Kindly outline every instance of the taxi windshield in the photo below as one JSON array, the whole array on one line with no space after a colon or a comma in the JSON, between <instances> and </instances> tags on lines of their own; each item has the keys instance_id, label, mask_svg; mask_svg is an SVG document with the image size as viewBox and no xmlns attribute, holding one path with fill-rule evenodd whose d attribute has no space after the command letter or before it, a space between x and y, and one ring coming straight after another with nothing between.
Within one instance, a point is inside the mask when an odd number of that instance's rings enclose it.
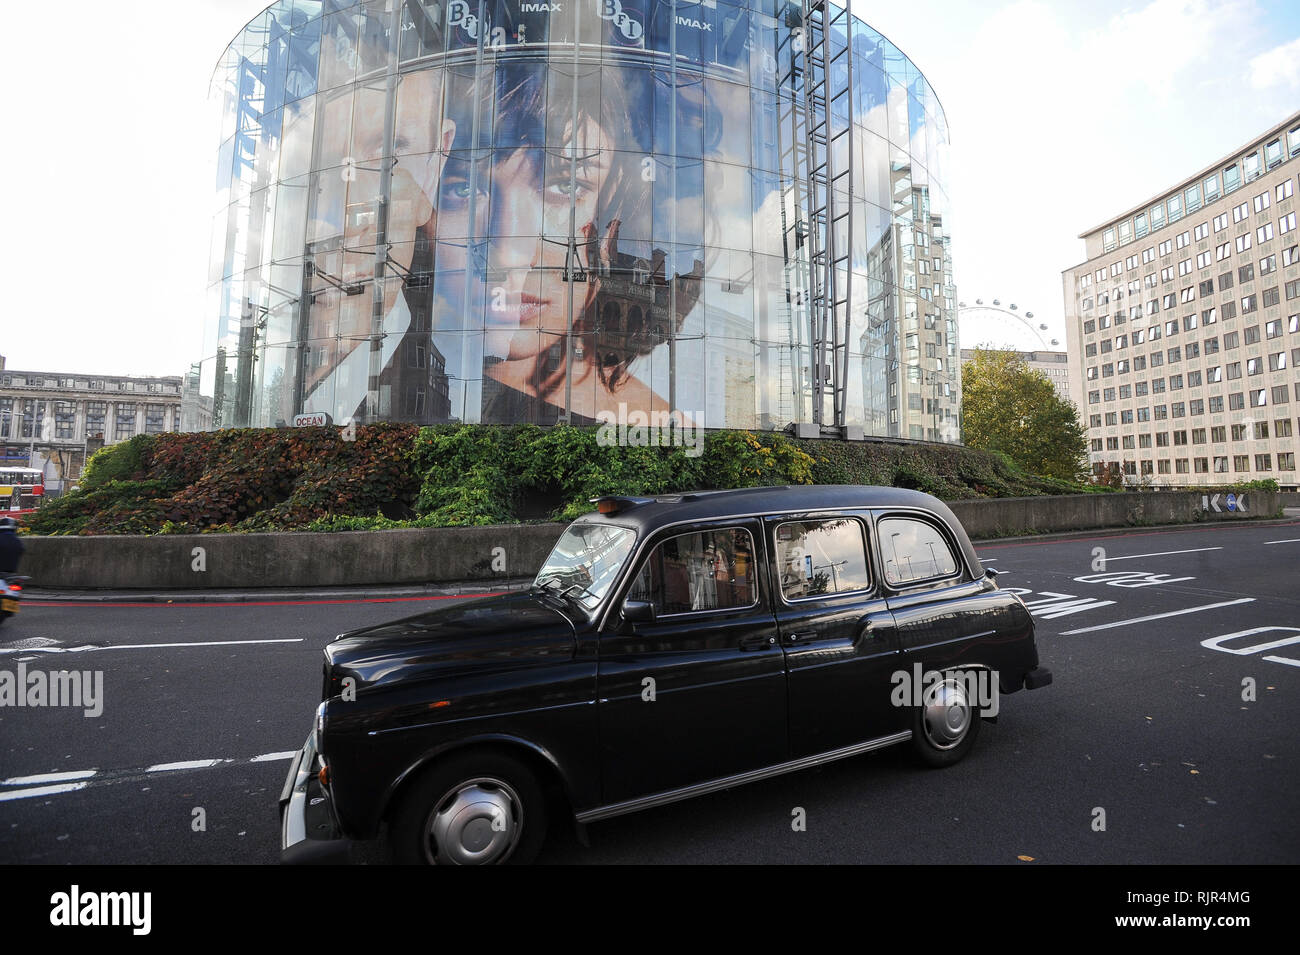
<instances>
[{"instance_id":1,"label":"taxi windshield","mask_svg":"<svg viewBox=\"0 0 1300 955\"><path fill-rule=\"evenodd\" d=\"M589 612L597 607L618 577L636 539L635 532L626 528L603 524L575 523L565 530L535 578L534 587L547 589L572 597Z\"/></svg>"}]
</instances>

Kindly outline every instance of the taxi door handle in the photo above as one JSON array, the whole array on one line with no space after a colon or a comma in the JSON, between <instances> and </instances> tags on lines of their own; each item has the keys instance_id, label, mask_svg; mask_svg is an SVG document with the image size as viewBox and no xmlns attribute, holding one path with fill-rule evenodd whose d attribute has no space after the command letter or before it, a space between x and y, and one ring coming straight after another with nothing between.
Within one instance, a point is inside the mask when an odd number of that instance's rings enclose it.
<instances>
[{"instance_id":1,"label":"taxi door handle","mask_svg":"<svg viewBox=\"0 0 1300 955\"><path fill-rule=\"evenodd\" d=\"M745 651L752 651L765 649L776 644L776 637L773 635L763 635L752 635L741 639L739 643L740 650Z\"/></svg>"}]
</instances>

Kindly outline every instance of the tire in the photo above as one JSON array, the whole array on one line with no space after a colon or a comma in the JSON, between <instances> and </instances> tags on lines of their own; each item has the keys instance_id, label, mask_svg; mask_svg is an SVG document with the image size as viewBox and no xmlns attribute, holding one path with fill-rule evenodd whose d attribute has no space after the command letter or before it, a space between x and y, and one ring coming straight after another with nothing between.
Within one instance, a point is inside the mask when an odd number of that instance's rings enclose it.
<instances>
[{"instance_id":1,"label":"tire","mask_svg":"<svg viewBox=\"0 0 1300 955\"><path fill-rule=\"evenodd\" d=\"M914 710L912 743L914 750L922 762L930 767L941 768L956 764L971 750L979 734L981 719L977 702L967 699L967 686L957 673L944 673L941 681L926 690L924 704Z\"/></svg>"},{"instance_id":2,"label":"tire","mask_svg":"<svg viewBox=\"0 0 1300 955\"><path fill-rule=\"evenodd\" d=\"M545 839L548 821L545 795L534 773L515 758L496 752L467 752L436 761L407 787L390 819L389 837L394 861L403 864L528 864L535 858Z\"/></svg>"}]
</instances>

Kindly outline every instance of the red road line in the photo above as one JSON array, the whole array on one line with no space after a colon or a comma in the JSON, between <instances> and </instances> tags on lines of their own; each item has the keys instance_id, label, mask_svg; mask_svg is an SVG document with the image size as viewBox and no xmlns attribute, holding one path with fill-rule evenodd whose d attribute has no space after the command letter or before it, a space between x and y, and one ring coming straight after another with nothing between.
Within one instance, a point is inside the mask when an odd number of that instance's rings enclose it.
<instances>
[{"instance_id":1,"label":"red road line","mask_svg":"<svg viewBox=\"0 0 1300 955\"><path fill-rule=\"evenodd\" d=\"M67 607L74 606L128 608L183 608L292 606L423 601L493 596L507 592L487 592L455 595L438 595L403 597L318 600L250 601L226 601L178 602L162 601L135 602L97 601L70 601L24 599L23 606L38 607Z\"/></svg>"},{"instance_id":2,"label":"red road line","mask_svg":"<svg viewBox=\"0 0 1300 955\"><path fill-rule=\"evenodd\" d=\"M974 544L977 551L986 550L1094 541L1203 532L1210 530L1249 529L1259 529L1263 527L1274 527L1297 526L1300 522L1277 523L1271 522L1262 524L1217 522L1194 527L1115 534L1102 536L1059 538L1000 544Z\"/></svg>"}]
</instances>

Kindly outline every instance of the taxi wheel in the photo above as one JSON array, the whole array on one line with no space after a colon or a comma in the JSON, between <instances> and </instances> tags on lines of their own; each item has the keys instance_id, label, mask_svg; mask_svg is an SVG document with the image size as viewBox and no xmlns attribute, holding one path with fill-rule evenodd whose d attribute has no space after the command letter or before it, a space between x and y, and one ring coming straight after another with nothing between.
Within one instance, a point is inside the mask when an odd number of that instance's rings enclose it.
<instances>
[{"instance_id":1,"label":"taxi wheel","mask_svg":"<svg viewBox=\"0 0 1300 955\"><path fill-rule=\"evenodd\" d=\"M944 674L943 679L927 689L922 705L914 710L912 746L922 762L932 767L945 767L960 761L972 748L979 733L981 720L977 702L969 699L966 684L954 674Z\"/></svg>"},{"instance_id":2,"label":"taxi wheel","mask_svg":"<svg viewBox=\"0 0 1300 955\"><path fill-rule=\"evenodd\" d=\"M409 786L391 818L390 837L394 861L405 864L470 865L495 864L527 864L535 858L546 836L547 817L545 796L533 773L516 759L499 753L466 753L436 762Z\"/></svg>"}]
</instances>

